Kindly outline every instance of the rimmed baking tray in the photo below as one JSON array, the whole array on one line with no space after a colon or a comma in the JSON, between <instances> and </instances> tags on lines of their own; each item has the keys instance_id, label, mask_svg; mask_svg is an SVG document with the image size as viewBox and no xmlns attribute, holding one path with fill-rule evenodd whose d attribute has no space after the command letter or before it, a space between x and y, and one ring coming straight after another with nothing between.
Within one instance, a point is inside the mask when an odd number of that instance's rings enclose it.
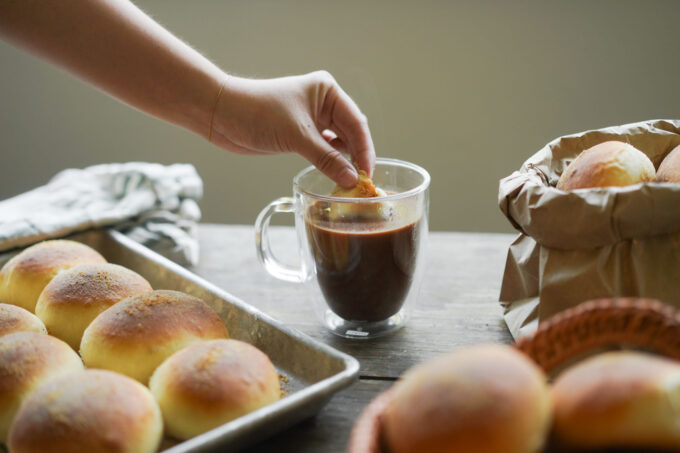
<instances>
[{"instance_id":1,"label":"rimmed baking tray","mask_svg":"<svg viewBox=\"0 0 680 453\"><path fill-rule=\"evenodd\" d=\"M229 331L230 337L253 344L268 355L282 377L283 385L286 395L278 401L196 437L180 443L165 441L162 450L167 453L207 452L211 451L232 452L259 441L317 413L333 394L355 382L358 376L359 364L356 359L310 338L299 332L286 326L230 294L173 262L113 230L94 230L73 235L68 238L87 244L99 252L110 262L132 269L148 280L154 289L170 289L184 292L201 298L217 312ZM0 254L0 267L18 252L14 251Z\"/></svg>"}]
</instances>

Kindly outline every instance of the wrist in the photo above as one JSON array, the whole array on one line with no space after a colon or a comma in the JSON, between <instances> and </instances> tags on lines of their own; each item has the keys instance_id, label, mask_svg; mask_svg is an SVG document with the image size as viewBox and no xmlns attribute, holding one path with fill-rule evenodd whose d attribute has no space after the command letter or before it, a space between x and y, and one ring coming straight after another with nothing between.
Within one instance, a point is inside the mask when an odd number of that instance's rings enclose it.
<instances>
[{"instance_id":1,"label":"wrist","mask_svg":"<svg viewBox=\"0 0 680 453\"><path fill-rule=\"evenodd\" d=\"M181 98L167 99L168 110L172 111L174 117L171 121L191 131L205 139L209 140L212 119L215 106L227 76L223 71L219 70L198 74L185 80L185 88L174 92L183 94Z\"/></svg>"},{"instance_id":2,"label":"wrist","mask_svg":"<svg viewBox=\"0 0 680 453\"><path fill-rule=\"evenodd\" d=\"M249 149L242 147L257 135L252 128L260 121L262 112L257 106L256 97L253 93L257 91L252 80L231 75L224 74L220 84L215 91L211 106L212 111L208 120L208 134L206 138L213 144L228 151L240 153L249 153Z\"/></svg>"},{"instance_id":3,"label":"wrist","mask_svg":"<svg viewBox=\"0 0 680 453\"><path fill-rule=\"evenodd\" d=\"M224 79L221 83L211 110L208 126L208 131L207 138L208 142L212 142L212 138L213 134L216 112L221 98L224 91L228 76L229 75L225 74Z\"/></svg>"}]
</instances>

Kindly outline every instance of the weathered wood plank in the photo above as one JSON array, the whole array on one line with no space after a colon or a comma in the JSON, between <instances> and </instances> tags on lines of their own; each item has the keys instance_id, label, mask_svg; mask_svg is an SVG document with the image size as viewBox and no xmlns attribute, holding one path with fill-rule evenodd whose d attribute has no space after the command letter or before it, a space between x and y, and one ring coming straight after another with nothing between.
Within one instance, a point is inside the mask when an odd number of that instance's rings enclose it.
<instances>
[{"instance_id":1,"label":"weathered wood plank","mask_svg":"<svg viewBox=\"0 0 680 453\"><path fill-rule=\"evenodd\" d=\"M200 231L201 249L201 261L194 271L217 285L293 327L307 334L354 356L362 363L362 376L396 377L415 363L462 345L484 342L511 342L511 337L501 317L502 310L497 300L507 248L513 236L502 234L447 233L435 232L430 234L426 271L419 301L406 328L390 336L366 342L339 338L327 332L316 320L304 286L278 280L268 274L256 259L253 229L247 226L202 225ZM295 235L292 228L272 228L272 241L280 247L282 255L290 257L295 255Z\"/></svg>"},{"instance_id":2,"label":"weathered wood plank","mask_svg":"<svg viewBox=\"0 0 680 453\"><path fill-rule=\"evenodd\" d=\"M335 453L340 453L345 451L353 423L367 404L380 392L388 388L393 383L387 381L361 380L351 387L335 395L329 403L316 416L305 421L284 432L248 449L249 452L266 453L296 452Z\"/></svg>"},{"instance_id":3,"label":"weathered wood plank","mask_svg":"<svg viewBox=\"0 0 680 453\"><path fill-rule=\"evenodd\" d=\"M514 236L501 234L453 233L431 232L427 249L427 266L419 301L406 328L390 336L368 341L346 340L328 333L316 320L305 286L281 281L269 275L258 261L255 252L253 227L247 226L200 225L201 260L193 271L229 292L306 334L352 355L361 362L361 381L335 396L317 416L248 450L255 452L341 452L345 450L352 424L366 404L378 393L391 385L392 381L412 365L460 346L483 342L510 343L511 337L501 318L502 310L497 300L507 249ZM271 227L272 241L281 258L291 263L297 259L296 236L291 227Z\"/></svg>"}]
</instances>

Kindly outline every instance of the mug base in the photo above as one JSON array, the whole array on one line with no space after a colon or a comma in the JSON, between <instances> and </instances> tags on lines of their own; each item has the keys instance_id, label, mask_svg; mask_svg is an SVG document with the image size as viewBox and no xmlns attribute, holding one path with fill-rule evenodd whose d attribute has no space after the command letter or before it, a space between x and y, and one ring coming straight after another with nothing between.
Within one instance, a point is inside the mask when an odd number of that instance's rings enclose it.
<instances>
[{"instance_id":1,"label":"mug base","mask_svg":"<svg viewBox=\"0 0 680 453\"><path fill-rule=\"evenodd\" d=\"M344 338L363 340L371 339L383 336L392 333L401 328L405 325L406 319L405 311L402 307L400 311L384 320L371 322L367 321L349 321L342 318L337 315L328 308L323 315L323 324L334 334Z\"/></svg>"}]
</instances>

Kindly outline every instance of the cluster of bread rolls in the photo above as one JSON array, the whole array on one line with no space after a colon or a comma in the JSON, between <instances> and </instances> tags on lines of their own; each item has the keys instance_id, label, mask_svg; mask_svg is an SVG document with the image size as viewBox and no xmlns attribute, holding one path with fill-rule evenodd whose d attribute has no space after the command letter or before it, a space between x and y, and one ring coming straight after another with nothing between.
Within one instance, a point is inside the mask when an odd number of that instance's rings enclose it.
<instances>
[{"instance_id":1,"label":"cluster of bread rolls","mask_svg":"<svg viewBox=\"0 0 680 453\"><path fill-rule=\"evenodd\" d=\"M594 146L580 153L567 167L560 177L556 187L561 190L568 191L577 189L616 186L625 186L645 182L680 182L680 146L675 147L665 158L656 171L651 160L641 151L629 144L618 141L607 141Z\"/></svg>"},{"instance_id":2,"label":"cluster of bread rolls","mask_svg":"<svg viewBox=\"0 0 680 453\"><path fill-rule=\"evenodd\" d=\"M0 432L0 443L6 443L12 453L85 451L92 452L156 452L164 433L179 439L190 438L277 400L280 396L279 376L269 358L254 346L228 338L227 329L215 311L200 299L177 291L153 290L148 281L130 269L109 263L92 248L74 241L56 240L39 243L26 249L8 261L0 271Z\"/></svg>"},{"instance_id":3,"label":"cluster of bread rolls","mask_svg":"<svg viewBox=\"0 0 680 453\"><path fill-rule=\"evenodd\" d=\"M574 451L614 448L658 449L676 451L680 444L680 363L646 353L629 351L604 353L578 363L558 376L552 385L548 385L544 374L530 359L512 347L497 345L482 345L459 350L416 366L407 372L391 389L390 399L381 419L384 441L390 453L458 453L537 453L543 451L550 436L556 446Z\"/></svg>"}]
</instances>

